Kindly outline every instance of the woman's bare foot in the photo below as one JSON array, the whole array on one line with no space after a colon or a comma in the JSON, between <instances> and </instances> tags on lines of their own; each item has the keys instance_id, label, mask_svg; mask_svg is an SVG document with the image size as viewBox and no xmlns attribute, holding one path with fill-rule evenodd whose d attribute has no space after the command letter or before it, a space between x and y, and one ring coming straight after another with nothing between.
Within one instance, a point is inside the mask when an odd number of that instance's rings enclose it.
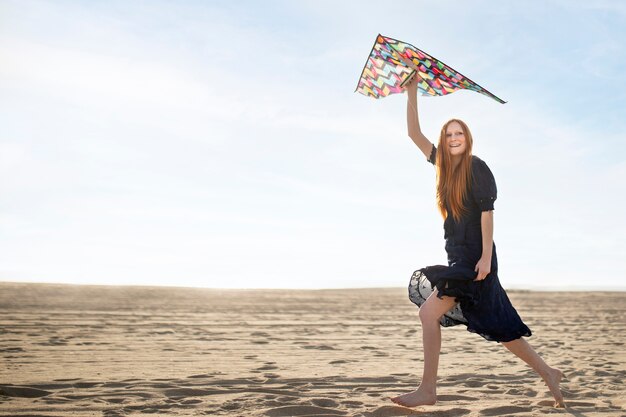
<instances>
[{"instance_id":1,"label":"woman's bare foot","mask_svg":"<svg viewBox=\"0 0 626 417\"><path fill-rule=\"evenodd\" d=\"M543 378L555 399L555 407L565 407L564 399L560 389L560 382L563 377L563 373L559 370L551 367L547 375Z\"/></svg>"},{"instance_id":2,"label":"woman's bare foot","mask_svg":"<svg viewBox=\"0 0 626 417\"><path fill-rule=\"evenodd\" d=\"M421 385L417 390L389 399L397 404L407 407L415 407L421 405L434 405L437 399L435 390L423 389Z\"/></svg>"}]
</instances>

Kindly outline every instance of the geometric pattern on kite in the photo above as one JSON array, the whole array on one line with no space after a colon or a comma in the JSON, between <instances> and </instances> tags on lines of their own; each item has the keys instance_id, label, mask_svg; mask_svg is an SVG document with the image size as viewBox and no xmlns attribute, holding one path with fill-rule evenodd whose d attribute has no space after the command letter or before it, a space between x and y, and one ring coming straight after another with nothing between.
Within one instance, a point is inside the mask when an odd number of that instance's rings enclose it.
<instances>
[{"instance_id":1,"label":"geometric pattern on kite","mask_svg":"<svg viewBox=\"0 0 626 417\"><path fill-rule=\"evenodd\" d=\"M403 83L417 71L418 78L418 89L422 95L435 96L446 95L460 89L471 90L485 95L501 103L505 102L468 78L442 62L410 44L388 37L379 34L376 39L361 75L355 91L377 99L389 95L404 92Z\"/></svg>"}]
</instances>

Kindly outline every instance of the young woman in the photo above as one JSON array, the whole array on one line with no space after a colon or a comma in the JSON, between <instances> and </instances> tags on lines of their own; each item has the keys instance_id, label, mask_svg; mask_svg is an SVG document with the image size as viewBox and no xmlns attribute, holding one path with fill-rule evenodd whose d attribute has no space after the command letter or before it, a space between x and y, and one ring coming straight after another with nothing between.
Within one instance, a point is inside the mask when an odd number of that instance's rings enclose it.
<instances>
[{"instance_id":1,"label":"young woman","mask_svg":"<svg viewBox=\"0 0 626 417\"><path fill-rule=\"evenodd\" d=\"M409 287L409 299L419 307L419 316L422 326L424 361L423 377L417 390L392 398L393 402L407 407L436 404L436 383L441 342L441 326L466 325L468 331L477 333L489 341L497 341L525 362L543 378L555 399L555 406L564 408L564 401L559 385L563 375L560 371L547 365L522 336L531 336L531 331L522 321L500 284L497 273L498 267L495 246L493 242L493 206L497 196L495 179L485 162L472 154L472 136L465 123L456 119L450 120L442 127L437 148L426 138L420 129L417 106L417 76L405 87L408 95L407 108L408 135L436 168L438 208L444 219L445 248L448 256L448 266L431 266L416 271L412 276Z\"/></svg>"}]
</instances>

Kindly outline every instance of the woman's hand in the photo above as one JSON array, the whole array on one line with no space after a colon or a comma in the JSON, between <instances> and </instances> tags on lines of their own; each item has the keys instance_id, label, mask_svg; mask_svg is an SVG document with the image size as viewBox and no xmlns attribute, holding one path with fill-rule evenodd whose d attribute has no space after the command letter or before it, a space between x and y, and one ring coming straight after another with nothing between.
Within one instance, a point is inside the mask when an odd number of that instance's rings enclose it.
<instances>
[{"instance_id":1,"label":"woman's hand","mask_svg":"<svg viewBox=\"0 0 626 417\"><path fill-rule=\"evenodd\" d=\"M404 86L404 88L408 93L417 92L418 86L418 76L416 72L414 72L411 79Z\"/></svg>"},{"instance_id":2,"label":"woman's hand","mask_svg":"<svg viewBox=\"0 0 626 417\"><path fill-rule=\"evenodd\" d=\"M491 260L492 259L482 256L478 262L475 267L475 272L479 273L475 279L475 281L479 281L484 280L491 271Z\"/></svg>"}]
</instances>

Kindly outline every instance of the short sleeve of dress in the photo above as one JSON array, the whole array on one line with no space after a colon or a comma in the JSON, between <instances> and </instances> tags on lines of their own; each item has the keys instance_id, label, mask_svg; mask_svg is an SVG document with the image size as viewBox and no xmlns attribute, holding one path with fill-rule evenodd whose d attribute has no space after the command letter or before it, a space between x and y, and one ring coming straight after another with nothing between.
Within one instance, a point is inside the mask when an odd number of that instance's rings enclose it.
<instances>
[{"instance_id":1,"label":"short sleeve of dress","mask_svg":"<svg viewBox=\"0 0 626 417\"><path fill-rule=\"evenodd\" d=\"M497 197L497 189L495 179L491 171L485 162L474 156L472 163L472 197L481 211L489 211L494 210L494 203Z\"/></svg>"},{"instance_id":2,"label":"short sleeve of dress","mask_svg":"<svg viewBox=\"0 0 626 417\"><path fill-rule=\"evenodd\" d=\"M437 150L434 144L433 143L431 153L427 161L434 165L436 164L436 152Z\"/></svg>"}]
</instances>

